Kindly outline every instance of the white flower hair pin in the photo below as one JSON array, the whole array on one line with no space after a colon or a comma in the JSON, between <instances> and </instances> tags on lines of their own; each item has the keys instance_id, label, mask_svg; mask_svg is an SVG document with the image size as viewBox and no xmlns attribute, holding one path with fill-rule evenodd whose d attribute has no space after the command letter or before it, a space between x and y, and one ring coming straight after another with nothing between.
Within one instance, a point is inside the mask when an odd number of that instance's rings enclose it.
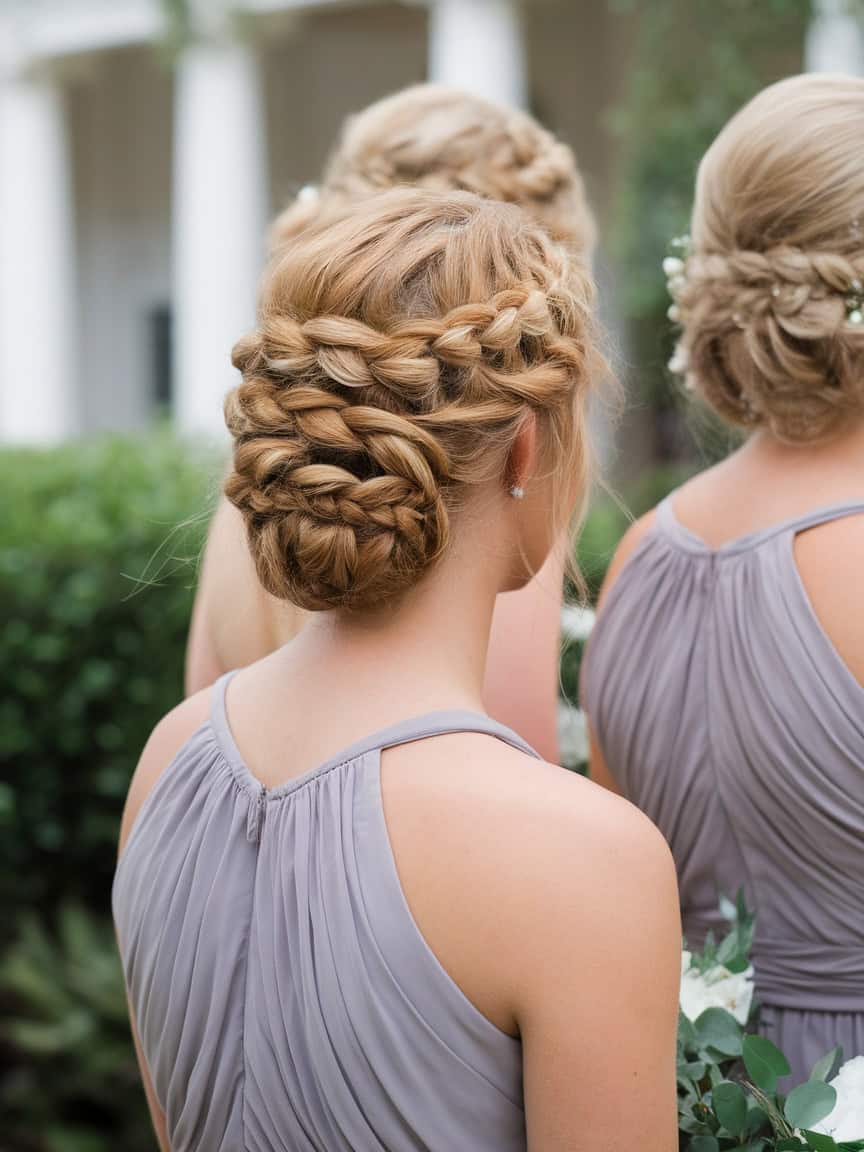
<instances>
[{"instance_id":1,"label":"white flower hair pin","mask_svg":"<svg viewBox=\"0 0 864 1152\"><path fill-rule=\"evenodd\" d=\"M679 302L680 297L686 285L686 262L690 247L690 235L682 235L672 239L670 243L670 253L663 259L662 268L667 280L667 289L672 300L667 312L668 319L674 323L680 322L681 316Z\"/></svg>"}]
</instances>

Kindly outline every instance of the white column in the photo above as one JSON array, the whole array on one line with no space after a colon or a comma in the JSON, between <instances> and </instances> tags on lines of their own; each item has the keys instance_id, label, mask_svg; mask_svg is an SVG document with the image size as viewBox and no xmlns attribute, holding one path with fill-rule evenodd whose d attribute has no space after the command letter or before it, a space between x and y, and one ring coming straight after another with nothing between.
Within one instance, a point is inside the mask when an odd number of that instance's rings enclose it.
<instances>
[{"instance_id":1,"label":"white column","mask_svg":"<svg viewBox=\"0 0 864 1152\"><path fill-rule=\"evenodd\" d=\"M805 42L805 68L811 72L825 72L864 75L864 18L853 10L849 0L814 0L813 14Z\"/></svg>"},{"instance_id":2,"label":"white column","mask_svg":"<svg viewBox=\"0 0 864 1152\"><path fill-rule=\"evenodd\" d=\"M249 46L216 40L189 46L179 62L176 79L175 108L173 235L174 377L178 423L184 431L213 435L223 434L222 402L226 391L238 381L230 362L230 347L254 322L257 283L265 254L267 210L264 121L257 64Z\"/></svg>"},{"instance_id":3,"label":"white column","mask_svg":"<svg viewBox=\"0 0 864 1152\"><path fill-rule=\"evenodd\" d=\"M8 74L0 80L0 440L49 444L73 433L76 422L76 297L74 277L74 218L63 93L51 79Z\"/></svg>"},{"instance_id":4,"label":"white column","mask_svg":"<svg viewBox=\"0 0 864 1152\"><path fill-rule=\"evenodd\" d=\"M526 104L526 78L520 0L430 0L429 21L429 77L431 81L469 90L494 101L520 106Z\"/></svg>"}]
</instances>

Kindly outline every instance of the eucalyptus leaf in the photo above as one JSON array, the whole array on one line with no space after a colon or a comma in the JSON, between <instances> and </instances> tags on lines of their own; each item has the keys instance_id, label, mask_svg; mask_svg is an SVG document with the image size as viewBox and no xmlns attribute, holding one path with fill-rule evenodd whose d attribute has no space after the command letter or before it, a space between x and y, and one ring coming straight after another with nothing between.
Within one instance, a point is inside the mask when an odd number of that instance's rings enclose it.
<instances>
[{"instance_id":1,"label":"eucalyptus leaf","mask_svg":"<svg viewBox=\"0 0 864 1152\"><path fill-rule=\"evenodd\" d=\"M711 1102L715 1113L721 1125L735 1137L741 1137L745 1133L748 1109L746 1097L739 1085L727 1080L720 1083L712 1089Z\"/></svg>"},{"instance_id":2,"label":"eucalyptus leaf","mask_svg":"<svg viewBox=\"0 0 864 1152\"><path fill-rule=\"evenodd\" d=\"M770 1094L776 1091L778 1077L788 1075L791 1070L787 1059L776 1046L764 1037L753 1035L746 1035L743 1040L742 1053L746 1069L756 1085L765 1092Z\"/></svg>"},{"instance_id":3,"label":"eucalyptus leaf","mask_svg":"<svg viewBox=\"0 0 864 1152\"><path fill-rule=\"evenodd\" d=\"M837 1096L836 1089L821 1080L811 1080L793 1089L787 1098L784 1107L784 1115L792 1128L810 1128L830 1114L836 1104Z\"/></svg>"},{"instance_id":4,"label":"eucalyptus leaf","mask_svg":"<svg viewBox=\"0 0 864 1152\"><path fill-rule=\"evenodd\" d=\"M719 1152L719 1142L713 1135L706 1134L693 1136L690 1142L690 1152Z\"/></svg>"},{"instance_id":5,"label":"eucalyptus leaf","mask_svg":"<svg viewBox=\"0 0 864 1152\"><path fill-rule=\"evenodd\" d=\"M815 1152L837 1152L838 1146L832 1137L823 1133L819 1133L804 1129L802 1133L807 1142Z\"/></svg>"},{"instance_id":6,"label":"eucalyptus leaf","mask_svg":"<svg viewBox=\"0 0 864 1152\"><path fill-rule=\"evenodd\" d=\"M754 1106L749 1109L747 1116L745 1127L745 1135L752 1135L757 1132L769 1122L769 1118L765 1110L758 1106Z\"/></svg>"},{"instance_id":7,"label":"eucalyptus leaf","mask_svg":"<svg viewBox=\"0 0 864 1152\"><path fill-rule=\"evenodd\" d=\"M810 1081L826 1081L830 1080L843 1061L843 1047L837 1046L818 1061L814 1066L810 1076Z\"/></svg>"},{"instance_id":8,"label":"eucalyptus leaf","mask_svg":"<svg viewBox=\"0 0 864 1152\"><path fill-rule=\"evenodd\" d=\"M702 1012L694 1023L699 1050L712 1049L725 1056L738 1057L742 1052L742 1028L731 1014L722 1008L709 1008Z\"/></svg>"}]
</instances>

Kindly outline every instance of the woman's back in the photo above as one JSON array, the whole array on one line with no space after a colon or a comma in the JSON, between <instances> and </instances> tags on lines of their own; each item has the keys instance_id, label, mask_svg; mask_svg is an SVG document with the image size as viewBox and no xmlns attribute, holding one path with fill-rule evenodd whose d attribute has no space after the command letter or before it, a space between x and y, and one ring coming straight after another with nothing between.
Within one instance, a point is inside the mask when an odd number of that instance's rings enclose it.
<instances>
[{"instance_id":1,"label":"woman's back","mask_svg":"<svg viewBox=\"0 0 864 1152\"><path fill-rule=\"evenodd\" d=\"M232 736L225 708L226 676L212 690L212 712L150 794L121 860L114 890L114 907L130 996L158 1097L165 1103L172 1148L470 1148L519 1149L525 1146L520 1044L475 1009L424 942L403 895L384 818L380 773L382 749L448 732L485 732L529 752L517 737L477 714L447 711L397 724L269 791L247 769Z\"/></svg>"},{"instance_id":2,"label":"woman's back","mask_svg":"<svg viewBox=\"0 0 864 1152\"><path fill-rule=\"evenodd\" d=\"M541 1148L546 1152L640 1141L647 1152L667 1152L675 1143L674 1042L681 927L671 859L660 835L638 811L581 778L535 759L522 743L479 713L491 624L498 593L522 587L546 560L579 496L591 355L586 273L515 209L477 199L404 190L341 209L310 225L275 260L261 291L258 326L234 350L243 379L225 406L236 449L225 492L242 515L257 576L270 593L315 615L292 642L232 678L224 707L222 690L192 697L161 721L143 754L126 805L114 905L145 1085L163 1147L187 1150Z\"/></svg>"},{"instance_id":3,"label":"woman's back","mask_svg":"<svg viewBox=\"0 0 864 1152\"><path fill-rule=\"evenodd\" d=\"M786 469L795 450L758 442L670 497L635 535L606 599L590 649L585 684L590 721L605 765L619 786L664 832L676 858L685 932L694 943L722 927L717 898L743 887L758 916L754 960L766 1021L803 1075L822 1052L841 1042L849 1055L864 1050L864 736L864 688L851 669L864 669L861 616L842 630L835 620L837 604L852 597L864 541L864 480L835 448L835 461L814 459L807 498L807 464Z\"/></svg>"}]
</instances>

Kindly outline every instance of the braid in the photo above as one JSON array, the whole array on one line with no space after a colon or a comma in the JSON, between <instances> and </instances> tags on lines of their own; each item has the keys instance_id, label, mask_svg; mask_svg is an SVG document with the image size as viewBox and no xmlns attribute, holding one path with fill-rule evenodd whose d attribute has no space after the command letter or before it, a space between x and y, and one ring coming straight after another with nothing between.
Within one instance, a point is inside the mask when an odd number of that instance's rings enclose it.
<instances>
[{"instance_id":1,"label":"braid","mask_svg":"<svg viewBox=\"0 0 864 1152\"><path fill-rule=\"evenodd\" d=\"M571 422L575 397L588 365L587 284L535 229L520 239L521 220L500 209L466 195L444 197L403 191L381 197L382 209L369 200L366 217L414 212L425 229L436 223L441 204L458 206L465 217L461 242L472 247L489 243L488 224L494 222L511 249L509 262L524 265L520 281L493 290L482 303L455 302L441 311L394 308L408 278L398 266L399 238L388 234L381 220L374 242L381 250L370 285L380 291L382 277L391 280L389 308L358 307L350 315L336 312L339 301L365 300L363 275L352 293L324 284L320 310L303 297L318 262L333 273L334 259L352 282L358 265L347 242L359 227L347 213L333 228L310 229L291 249L290 270L278 262L265 289L259 327L235 346L233 359L244 380L226 399L226 421L235 443L234 468L225 485L228 498L243 513L261 582L271 593L308 609L367 607L407 588L439 558L450 537L450 512L463 488L500 460L529 407ZM430 260L414 270L413 298L429 301L442 293L449 269L441 269L445 246L456 243L452 229L441 228ZM427 277L424 293L417 290L420 276ZM485 459L478 450L495 441Z\"/></svg>"}]
</instances>

